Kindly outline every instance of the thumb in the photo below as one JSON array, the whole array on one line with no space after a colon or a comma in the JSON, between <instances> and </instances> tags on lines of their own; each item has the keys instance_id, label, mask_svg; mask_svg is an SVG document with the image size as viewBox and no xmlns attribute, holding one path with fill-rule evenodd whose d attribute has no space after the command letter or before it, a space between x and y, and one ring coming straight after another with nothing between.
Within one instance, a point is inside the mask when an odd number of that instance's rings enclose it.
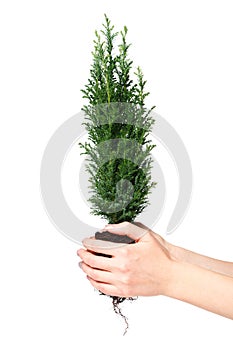
<instances>
[{"instance_id":1,"label":"thumb","mask_svg":"<svg viewBox=\"0 0 233 350\"><path fill-rule=\"evenodd\" d=\"M105 231L109 231L108 232L120 235L126 235L131 238L136 242L140 240L148 233L149 233L149 229L145 226L144 225L140 226L139 227L138 223L133 224L128 222L121 222L123 223L115 224L109 224L104 227L104 229L100 230L101 232Z\"/></svg>"},{"instance_id":2,"label":"thumb","mask_svg":"<svg viewBox=\"0 0 233 350\"><path fill-rule=\"evenodd\" d=\"M99 232L107 231L111 233L117 234L120 235L126 235L134 240L134 241L139 242L143 240L144 238L150 231L146 226L142 225L141 224L141 228L138 223L133 224L128 222L123 222L119 224L109 224L104 227L104 229L98 231L101 231ZM86 238L83 240L83 244L86 249L99 253L103 254L105 253L106 254L105 250L112 249L118 249L128 244L124 243L116 243L107 241L97 240L93 238Z\"/></svg>"}]
</instances>

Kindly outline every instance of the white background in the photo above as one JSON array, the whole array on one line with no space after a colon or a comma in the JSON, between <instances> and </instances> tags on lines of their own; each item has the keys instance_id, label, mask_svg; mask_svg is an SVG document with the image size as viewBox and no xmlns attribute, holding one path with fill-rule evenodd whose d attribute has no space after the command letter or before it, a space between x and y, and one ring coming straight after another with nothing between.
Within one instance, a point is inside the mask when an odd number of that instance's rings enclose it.
<instances>
[{"instance_id":1,"label":"white background","mask_svg":"<svg viewBox=\"0 0 233 350\"><path fill-rule=\"evenodd\" d=\"M143 69L151 93L147 105L156 104L158 112L174 126L185 143L192 161L194 180L193 198L187 216L175 233L168 237L169 241L198 252L224 260L233 260L232 198L233 194L232 137L233 100L233 64L232 37L233 29L231 1L223 0L170 1L166 0L134 2L126 1L55 1L51 0L23 1L1 1L0 9L1 61L0 70L0 115L1 177L0 190L1 206L0 267L1 271L0 328L0 349L77 349L81 348L112 349L144 348L149 349L202 349L221 348L225 350L233 349L232 330L232 321L178 301L162 297L140 298L131 304L125 304L123 309L129 318L130 328L127 336L122 337L124 325L113 312L110 301L93 290L78 267L76 252L79 246L63 237L51 223L45 212L40 198L39 177L41 159L48 140L60 124L80 110L83 102L80 91L87 79L91 60L93 33L102 23L104 13L108 14L118 30L125 24L129 27L129 41L133 43L131 56Z\"/></svg>"}]
</instances>

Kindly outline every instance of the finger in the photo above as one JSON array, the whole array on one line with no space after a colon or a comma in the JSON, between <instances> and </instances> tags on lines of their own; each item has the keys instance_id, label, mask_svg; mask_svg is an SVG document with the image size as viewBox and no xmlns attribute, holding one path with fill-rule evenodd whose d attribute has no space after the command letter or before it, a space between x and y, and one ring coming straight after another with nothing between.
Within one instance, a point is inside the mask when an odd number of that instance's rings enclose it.
<instances>
[{"instance_id":1,"label":"finger","mask_svg":"<svg viewBox=\"0 0 233 350\"><path fill-rule=\"evenodd\" d=\"M78 252L79 257L88 265L92 267L92 268L96 268L108 271L114 271L115 269L115 259L110 259L107 257L98 256L91 252L83 249L80 249Z\"/></svg>"},{"instance_id":2,"label":"finger","mask_svg":"<svg viewBox=\"0 0 233 350\"><path fill-rule=\"evenodd\" d=\"M115 285L100 282L96 281L88 276L87 277L88 279L94 288L107 295L112 296L116 296L123 297L123 295L120 295L118 290Z\"/></svg>"},{"instance_id":3,"label":"finger","mask_svg":"<svg viewBox=\"0 0 233 350\"><path fill-rule=\"evenodd\" d=\"M113 281L112 273L111 272L98 269L94 269L83 262L80 265L81 269L86 273L86 275L93 279L93 280L102 282L103 283L112 283Z\"/></svg>"},{"instance_id":4,"label":"finger","mask_svg":"<svg viewBox=\"0 0 233 350\"><path fill-rule=\"evenodd\" d=\"M135 240L136 241L138 241L148 233L150 232L149 228L145 227L147 226L139 227L139 225L138 224L134 224L127 222L123 222L119 224L110 224L106 225L104 229L100 231L105 231L107 230L108 232L117 234L122 235L126 235Z\"/></svg>"},{"instance_id":5,"label":"finger","mask_svg":"<svg viewBox=\"0 0 233 350\"><path fill-rule=\"evenodd\" d=\"M135 225L142 228L146 230L150 230L149 229L147 226L140 222L134 222L134 226Z\"/></svg>"},{"instance_id":6,"label":"finger","mask_svg":"<svg viewBox=\"0 0 233 350\"><path fill-rule=\"evenodd\" d=\"M85 238L82 242L85 248L89 250L93 251L97 253L107 254L112 255L112 253L111 251L107 252L107 250L115 250L122 247L128 245L124 243L117 243L106 241L98 240L91 238Z\"/></svg>"},{"instance_id":7,"label":"finger","mask_svg":"<svg viewBox=\"0 0 233 350\"><path fill-rule=\"evenodd\" d=\"M156 238L159 242L161 244L164 246L166 246L166 241L158 234L152 231L145 225L140 222L134 222L134 224L148 231L152 234L152 236Z\"/></svg>"}]
</instances>

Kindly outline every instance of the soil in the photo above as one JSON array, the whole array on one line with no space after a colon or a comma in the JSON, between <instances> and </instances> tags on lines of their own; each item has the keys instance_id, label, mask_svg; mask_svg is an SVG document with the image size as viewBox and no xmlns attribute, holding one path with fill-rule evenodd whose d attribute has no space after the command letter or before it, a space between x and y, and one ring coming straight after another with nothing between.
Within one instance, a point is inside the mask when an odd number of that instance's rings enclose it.
<instances>
[{"instance_id":1,"label":"soil","mask_svg":"<svg viewBox=\"0 0 233 350\"><path fill-rule=\"evenodd\" d=\"M107 231L103 231L105 232L96 232L95 234L95 238L99 240L115 242L116 243L122 243L131 244L136 242L131 238L126 235L120 235L111 233Z\"/></svg>"}]
</instances>

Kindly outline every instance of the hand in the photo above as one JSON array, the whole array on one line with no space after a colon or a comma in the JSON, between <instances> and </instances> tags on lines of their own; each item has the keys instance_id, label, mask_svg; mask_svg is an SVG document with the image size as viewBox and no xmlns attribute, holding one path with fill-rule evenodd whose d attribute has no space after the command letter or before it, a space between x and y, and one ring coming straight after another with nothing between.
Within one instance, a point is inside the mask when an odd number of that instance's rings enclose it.
<instances>
[{"instance_id":1,"label":"hand","mask_svg":"<svg viewBox=\"0 0 233 350\"><path fill-rule=\"evenodd\" d=\"M124 221L123 223L115 225L108 225L103 229L110 232L129 236L135 240L135 244L126 245L109 242L100 241L93 239L84 239L83 244L86 249L79 249L78 254L82 261L80 266L93 286L105 294L122 297L147 296L165 294L171 274L172 258L169 252L169 245L158 235L154 233L144 225L140 224L135 225ZM113 256L110 258L95 255L95 253L107 254Z\"/></svg>"},{"instance_id":2,"label":"hand","mask_svg":"<svg viewBox=\"0 0 233 350\"><path fill-rule=\"evenodd\" d=\"M110 232L120 234L125 234L133 238L137 243L126 245L92 239L85 239L83 243L87 250L81 248L78 253L82 260L81 267L86 274L88 279L95 288L108 295L123 297L144 296L149 296L162 294L186 302L228 318L233 319L233 263L221 261L206 257L170 244L141 224L134 225L126 222L116 225L107 225L104 229ZM112 258L94 255L97 253L112 255Z\"/></svg>"}]
</instances>

